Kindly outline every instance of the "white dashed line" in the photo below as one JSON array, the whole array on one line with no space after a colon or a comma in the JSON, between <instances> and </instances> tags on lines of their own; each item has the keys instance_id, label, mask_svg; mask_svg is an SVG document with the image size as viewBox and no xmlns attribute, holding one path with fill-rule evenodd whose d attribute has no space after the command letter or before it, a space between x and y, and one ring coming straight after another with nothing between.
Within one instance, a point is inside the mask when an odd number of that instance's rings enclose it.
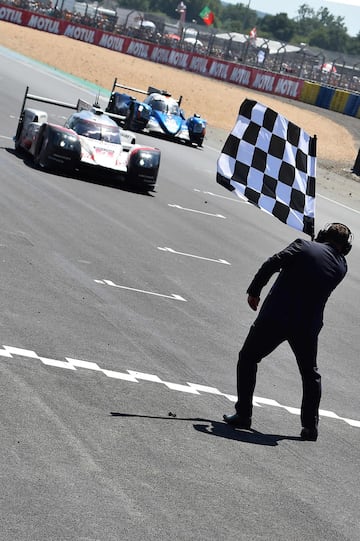
<instances>
[{"instance_id":1,"label":"white dashed line","mask_svg":"<svg viewBox=\"0 0 360 541\"><path fill-rule=\"evenodd\" d=\"M196 255L187 253L180 252L168 247L158 247L159 250L167 252L174 254L190 257L207 261L219 263L227 265L231 265L232 264L223 259L214 259Z\"/></svg>"},{"instance_id":2,"label":"white dashed line","mask_svg":"<svg viewBox=\"0 0 360 541\"><path fill-rule=\"evenodd\" d=\"M204 191L197 189L194 188L194 191L200 193L214 197L223 199L228 200L232 202L238 203L242 203L251 204L246 198L241 196L241 194L236 197L232 196L233 197L229 197L218 194L208 191Z\"/></svg>"},{"instance_id":3,"label":"white dashed line","mask_svg":"<svg viewBox=\"0 0 360 541\"><path fill-rule=\"evenodd\" d=\"M186 208L176 204L168 204L169 207L175 208L186 211L194 213L196 213L213 217L224 219L226 219L226 217L220 214L207 213L207 212L202 211L194 209Z\"/></svg>"},{"instance_id":4,"label":"white dashed line","mask_svg":"<svg viewBox=\"0 0 360 541\"><path fill-rule=\"evenodd\" d=\"M196 395L201 395L202 393L222 396L232 402L236 402L237 398L236 396L223 393L216 388L199 384L191 383L181 384L161 380L158 376L131 370L124 372L103 369L96 363L72 358L68 358L64 361L38 356L34 351L5 345L0 350L0 356L3 360L12 359L17 356L32 359L36 359L43 363L44 365L68 369L75 371L80 368L99 372L108 377L133 383L138 383L141 381L145 381L163 385L171 390ZM284 409L290 413L299 416L301 409L280 404L276 400L254 396L253 404L257 407L270 406ZM360 428L360 421L342 417L331 411L319 409L319 416L337 420L341 420L353 427Z\"/></svg>"},{"instance_id":5,"label":"white dashed line","mask_svg":"<svg viewBox=\"0 0 360 541\"><path fill-rule=\"evenodd\" d=\"M176 300L180 301L187 302L182 296L175 294L168 295L134 288L126 286L119 285L114 283L113 281L104 279L105 280L95 279L94 282L102 285L106 285L125 290L151 295L159 297L168 298L166 299Z\"/></svg>"}]
</instances>

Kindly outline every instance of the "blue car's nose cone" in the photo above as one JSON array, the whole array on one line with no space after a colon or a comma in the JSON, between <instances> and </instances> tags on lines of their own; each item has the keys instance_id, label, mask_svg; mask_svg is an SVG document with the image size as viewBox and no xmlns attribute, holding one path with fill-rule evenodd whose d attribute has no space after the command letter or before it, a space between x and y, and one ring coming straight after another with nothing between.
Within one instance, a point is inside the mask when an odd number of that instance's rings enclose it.
<instances>
[{"instance_id":1,"label":"blue car's nose cone","mask_svg":"<svg viewBox=\"0 0 360 541\"><path fill-rule=\"evenodd\" d=\"M153 111L153 115L156 119L164 132L170 135L176 135L180 130L183 122L182 118L175 115L170 115L156 111Z\"/></svg>"}]
</instances>

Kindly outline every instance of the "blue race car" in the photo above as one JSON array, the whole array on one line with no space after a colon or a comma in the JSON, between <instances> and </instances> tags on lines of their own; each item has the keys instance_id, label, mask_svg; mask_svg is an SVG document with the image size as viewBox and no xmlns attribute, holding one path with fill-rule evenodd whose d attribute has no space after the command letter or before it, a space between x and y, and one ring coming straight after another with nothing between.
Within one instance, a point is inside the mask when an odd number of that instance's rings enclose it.
<instances>
[{"instance_id":1,"label":"blue race car","mask_svg":"<svg viewBox=\"0 0 360 541\"><path fill-rule=\"evenodd\" d=\"M166 91L150 87L146 91L122 85L115 79L106 111L113 114L116 121L126 129L134 131L142 131L146 133L153 134L162 135L169 139L176 141L182 141L192 146L202 147L206 132L206 120L196 114L186 119L185 114L181 107L182 95L177 101ZM128 94L115 91L117 87L127 90L146 95L144 100L140 101Z\"/></svg>"}]
</instances>

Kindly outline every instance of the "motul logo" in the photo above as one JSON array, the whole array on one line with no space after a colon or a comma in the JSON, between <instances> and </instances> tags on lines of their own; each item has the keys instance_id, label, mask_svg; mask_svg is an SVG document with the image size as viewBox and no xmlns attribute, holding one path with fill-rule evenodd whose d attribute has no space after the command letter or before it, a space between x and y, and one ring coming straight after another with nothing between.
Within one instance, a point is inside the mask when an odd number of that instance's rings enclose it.
<instances>
[{"instance_id":1,"label":"motul logo","mask_svg":"<svg viewBox=\"0 0 360 541\"><path fill-rule=\"evenodd\" d=\"M299 87L299 83L298 82L286 79L279 79L279 80L276 85L275 89L275 93L279 94L293 97L297 97Z\"/></svg>"},{"instance_id":2,"label":"motul logo","mask_svg":"<svg viewBox=\"0 0 360 541\"><path fill-rule=\"evenodd\" d=\"M38 30L45 31L50 33L59 34L60 27L59 25L59 21L57 21L43 17L35 16L37 15L32 15L29 21L27 26Z\"/></svg>"},{"instance_id":3,"label":"motul logo","mask_svg":"<svg viewBox=\"0 0 360 541\"><path fill-rule=\"evenodd\" d=\"M257 74L255 79L252 85L252 88L254 88L267 91L272 92L275 80L275 77L273 76L261 74Z\"/></svg>"},{"instance_id":4,"label":"motul logo","mask_svg":"<svg viewBox=\"0 0 360 541\"><path fill-rule=\"evenodd\" d=\"M65 36L82 41L89 43L95 43L95 31L85 28L72 25L68 25L64 33Z\"/></svg>"},{"instance_id":5,"label":"motul logo","mask_svg":"<svg viewBox=\"0 0 360 541\"><path fill-rule=\"evenodd\" d=\"M131 41L131 42L127 50L127 53L137 57L143 58L147 59L149 56L149 46L139 42Z\"/></svg>"},{"instance_id":6,"label":"motul logo","mask_svg":"<svg viewBox=\"0 0 360 541\"><path fill-rule=\"evenodd\" d=\"M18 24L22 24L22 13L18 11L4 7L0 7L0 20L8 21L9 22Z\"/></svg>"},{"instance_id":7,"label":"motul logo","mask_svg":"<svg viewBox=\"0 0 360 541\"><path fill-rule=\"evenodd\" d=\"M122 38L108 34L103 34L99 42L99 46L103 47L121 52L123 51L125 40Z\"/></svg>"}]
</instances>

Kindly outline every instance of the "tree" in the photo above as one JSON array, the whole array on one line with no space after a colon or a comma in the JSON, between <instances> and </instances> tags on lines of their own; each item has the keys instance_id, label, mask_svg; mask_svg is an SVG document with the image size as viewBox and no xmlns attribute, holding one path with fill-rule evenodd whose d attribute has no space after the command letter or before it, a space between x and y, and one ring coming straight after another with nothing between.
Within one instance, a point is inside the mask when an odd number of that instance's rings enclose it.
<instances>
[{"instance_id":1,"label":"tree","mask_svg":"<svg viewBox=\"0 0 360 541\"><path fill-rule=\"evenodd\" d=\"M295 19L296 27L296 34L306 37L306 41L308 41L308 36L314 31L318 28L318 21L317 21L314 9L306 4L302 4L298 10L298 15Z\"/></svg>"},{"instance_id":2,"label":"tree","mask_svg":"<svg viewBox=\"0 0 360 541\"><path fill-rule=\"evenodd\" d=\"M296 23L291 19L289 19L287 13L280 13L274 16L267 15L260 19L258 26L261 32L265 32L269 35L282 42L289 42L292 38L295 32L296 27Z\"/></svg>"},{"instance_id":3,"label":"tree","mask_svg":"<svg viewBox=\"0 0 360 541\"><path fill-rule=\"evenodd\" d=\"M241 4L232 5L228 4L223 7L222 16L222 23L221 28L228 31L233 32L238 32L249 33L250 29L256 26L257 18L256 11L250 9L246 6L240 3Z\"/></svg>"}]
</instances>

